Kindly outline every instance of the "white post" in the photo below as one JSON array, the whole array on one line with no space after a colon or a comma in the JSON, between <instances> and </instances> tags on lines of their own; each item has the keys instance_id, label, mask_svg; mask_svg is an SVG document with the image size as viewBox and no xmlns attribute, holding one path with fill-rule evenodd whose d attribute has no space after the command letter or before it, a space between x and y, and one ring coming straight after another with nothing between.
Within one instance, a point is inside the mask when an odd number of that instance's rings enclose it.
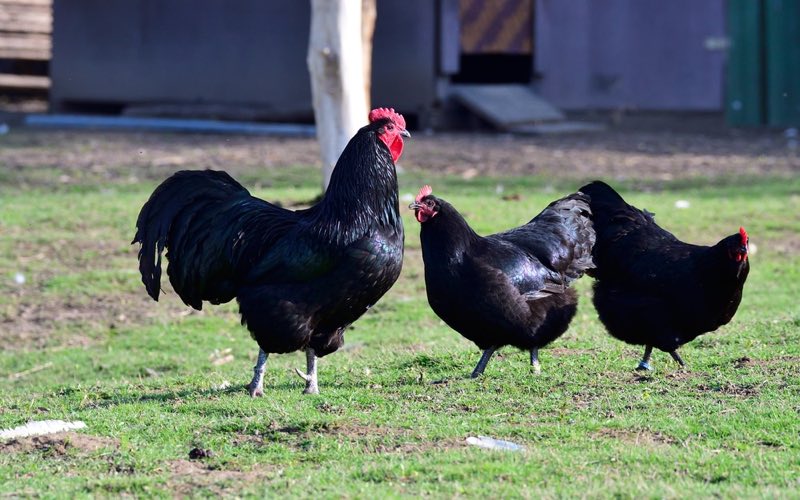
<instances>
[{"instance_id":1,"label":"white post","mask_svg":"<svg viewBox=\"0 0 800 500\"><path fill-rule=\"evenodd\" d=\"M334 165L349 140L361 126L366 124L368 114L364 75L364 55L362 41L362 2L352 0L311 0L311 27L307 63L309 68L317 133L323 165L323 187L327 187Z\"/></svg>"},{"instance_id":2,"label":"white post","mask_svg":"<svg viewBox=\"0 0 800 500\"><path fill-rule=\"evenodd\" d=\"M377 9L376 0L362 0L362 31L364 82L366 109L371 110L371 81L373 40L377 14Z\"/></svg>"}]
</instances>

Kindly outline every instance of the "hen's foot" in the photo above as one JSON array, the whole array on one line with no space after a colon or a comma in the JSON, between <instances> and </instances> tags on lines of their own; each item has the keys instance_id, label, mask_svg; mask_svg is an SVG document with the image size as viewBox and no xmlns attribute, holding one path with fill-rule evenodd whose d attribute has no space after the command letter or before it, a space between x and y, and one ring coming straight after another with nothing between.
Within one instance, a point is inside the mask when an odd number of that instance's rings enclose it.
<instances>
[{"instance_id":1,"label":"hen's foot","mask_svg":"<svg viewBox=\"0 0 800 500\"><path fill-rule=\"evenodd\" d=\"M649 364L652 352L652 346L646 346L646 348L642 359L639 363L636 369L638 371L652 371L651 365Z\"/></svg>"},{"instance_id":2,"label":"hen's foot","mask_svg":"<svg viewBox=\"0 0 800 500\"><path fill-rule=\"evenodd\" d=\"M484 351L478 363L472 373L470 378L476 378L481 375L484 371L491 357L497 348L491 347Z\"/></svg>"},{"instance_id":3,"label":"hen's foot","mask_svg":"<svg viewBox=\"0 0 800 500\"><path fill-rule=\"evenodd\" d=\"M530 349L530 363L533 369L537 373L541 373L541 367L540 363L538 359L538 348Z\"/></svg>"},{"instance_id":4,"label":"hen's foot","mask_svg":"<svg viewBox=\"0 0 800 500\"><path fill-rule=\"evenodd\" d=\"M671 357L679 364L681 368L685 368L685 363L677 352L678 351L673 351L671 352L670 353Z\"/></svg>"}]
</instances>

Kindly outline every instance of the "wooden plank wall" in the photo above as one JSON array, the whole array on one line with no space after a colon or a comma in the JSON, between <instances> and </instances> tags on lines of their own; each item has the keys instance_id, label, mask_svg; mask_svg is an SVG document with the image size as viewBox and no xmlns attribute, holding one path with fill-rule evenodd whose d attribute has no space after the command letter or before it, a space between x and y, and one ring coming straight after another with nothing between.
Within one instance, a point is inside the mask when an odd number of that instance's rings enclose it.
<instances>
[{"instance_id":1,"label":"wooden plank wall","mask_svg":"<svg viewBox=\"0 0 800 500\"><path fill-rule=\"evenodd\" d=\"M48 61L51 56L52 10L52 0L0 0L0 59L17 59L39 61Z\"/></svg>"}]
</instances>

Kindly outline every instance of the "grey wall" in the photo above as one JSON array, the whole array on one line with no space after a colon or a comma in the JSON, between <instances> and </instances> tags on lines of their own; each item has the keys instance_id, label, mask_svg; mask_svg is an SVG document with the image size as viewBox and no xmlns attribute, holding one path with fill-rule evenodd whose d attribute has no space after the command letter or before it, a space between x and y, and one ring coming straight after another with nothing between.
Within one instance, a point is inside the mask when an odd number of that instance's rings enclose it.
<instances>
[{"instance_id":1,"label":"grey wall","mask_svg":"<svg viewBox=\"0 0 800 500\"><path fill-rule=\"evenodd\" d=\"M374 39L372 96L373 106L391 106L407 112L423 112L433 105L436 99L437 51L436 7L438 2L432 0L378 0L377 5L378 9Z\"/></svg>"},{"instance_id":2,"label":"grey wall","mask_svg":"<svg viewBox=\"0 0 800 500\"><path fill-rule=\"evenodd\" d=\"M263 116L275 118L311 117L312 113L309 78L306 63L310 9L309 0L54 0L54 21L51 100L56 108L66 103L108 103L131 104L173 103L216 104L259 107ZM401 2L381 0L378 5L373 64L373 99L376 105L388 105L407 110L415 110L432 104L435 87L435 2L428 0L408 0Z\"/></svg>"},{"instance_id":3,"label":"grey wall","mask_svg":"<svg viewBox=\"0 0 800 500\"><path fill-rule=\"evenodd\" d=\"M54 0L54 21L51 100L56 108L69 103L157 104L161 103L229 105L259 109L259 116L277 119L312 117L309 79L306 64L309 18L309 0ZM557 105L569 109L632 107L642 109L719 110L722 103L724 53L708 51L703 44L708 36L724 36L725 0L537 0L535 64L543 78L538 86L542 95ZM439 45L436 8L443 0L379 0L373 57L373 104L424 114L435 104Z\"/></svg>"},{"instance_id":4,"label":"grey wall","mask_svg":"<svg viewBox=\"0 0 800 500\"><path fill-rule=\"evenodd\" d=\"M259 103L273 106L281 113L305 112L310 100L310 90L305 62L309 20L309 2L285 2L290 8L281 8L284 2L191 0L54 0L54 47L51 68L53 100L136 103L149 102L205 102L231 104Z\"/></svg>"},{"instance_id":5,"label":"grey wall","mask_svg":"<svg viewBox=\"0 0 800 500\"><path fill-rule=\"evenodd\" d=\"M707 50L704 45L706 38L724 36L726 0L536 0L536 69L543 77L537 88L545 98L566 109L607 108L627 107L656 110L722 110L724 52Z\"/></svg>"}]
</instances>

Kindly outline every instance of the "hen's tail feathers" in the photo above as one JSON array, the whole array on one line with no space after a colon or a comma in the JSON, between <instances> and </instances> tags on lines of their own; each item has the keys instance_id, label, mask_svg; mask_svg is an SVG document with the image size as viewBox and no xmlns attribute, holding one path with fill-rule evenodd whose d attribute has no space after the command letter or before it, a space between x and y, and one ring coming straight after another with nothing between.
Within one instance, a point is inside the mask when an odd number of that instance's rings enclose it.
<instances>
[{"instance_id":1,"label":"hen's tail feathers","mask_svg":"<svg viewBox=\"0 0 800 500\"><path fill-rule=\"evenodd\" d=\"M595 268L592 256L593 248L596 240L596 236L592 220L592 213L587 196L579 192L556 201L548 207L559 212L562 216L566 230L565 235L567 244L573 247L572 258L568 262L566 268L562 271L566 278L568 283L579 278L585 273Z\"/></svg>"},{"instance_id":2,"label":"hen's tail feathers","mask_svg":"<svg viewBox=\"0 0 800 500\"><path fill-rule=\"evenodd\" d=\"M580 278L586 271L595 268L591 253L596 239L587 197L580 193L575 193L553 202L528 223L503 234L504 239L511 241L534 256L552 272L555 280L564 289L574 280Z\"/></svg>"},{"instance_id":3,"label":"hen's tail feathers","mask_svg":"<svg viewBox=\"0 0 800 500\"><path fill-rule=\"evenodd\" d=\"M601 181L594 181L582 187L579 192L589 196L589 204L593 214L593 220L596 232L607 237L607 231L617 232L630 230L630 223L634 223L634 226L645 225L654 223L655 214L651 212L631 206L612 188L607 184Z\"/></svg>"},{"instance_id":4,"label":"hen's tail feathers","mask_svg":"<svg viewBox=\"0 0 800 500\"><path fill-rule=\"evenodd\" d=\"M165 247L171 247L171 239L175 236L174 232L184 232L186 227L173 227L177 219L182 219L182 226L186 226L189 219L194 217L197 213L219 201L230 199L232 196L249 195L248 191L225 172L208 170L204 171L179 171L159 185L142 208L136 222L137 232L131 244L140 243L141 247L138 256L142 280L149 295L157 301L160 293L161 265L161 255ZM197 307L200 303L191 305Z\"/></svg>"},{"instance_id":5,"label":"hen's tail feathers","mask_svg":"<svg viewBox=\"0 0 800 500\"><path fill-rule=\"evenodd\" d=\"M604 182L600 181L594 181L582 187L578 191L590 197L589 203L593 206L596 204L611 205L620 204L627 205L623 198L610 186Z\"/></svg>"}]
</instances>

